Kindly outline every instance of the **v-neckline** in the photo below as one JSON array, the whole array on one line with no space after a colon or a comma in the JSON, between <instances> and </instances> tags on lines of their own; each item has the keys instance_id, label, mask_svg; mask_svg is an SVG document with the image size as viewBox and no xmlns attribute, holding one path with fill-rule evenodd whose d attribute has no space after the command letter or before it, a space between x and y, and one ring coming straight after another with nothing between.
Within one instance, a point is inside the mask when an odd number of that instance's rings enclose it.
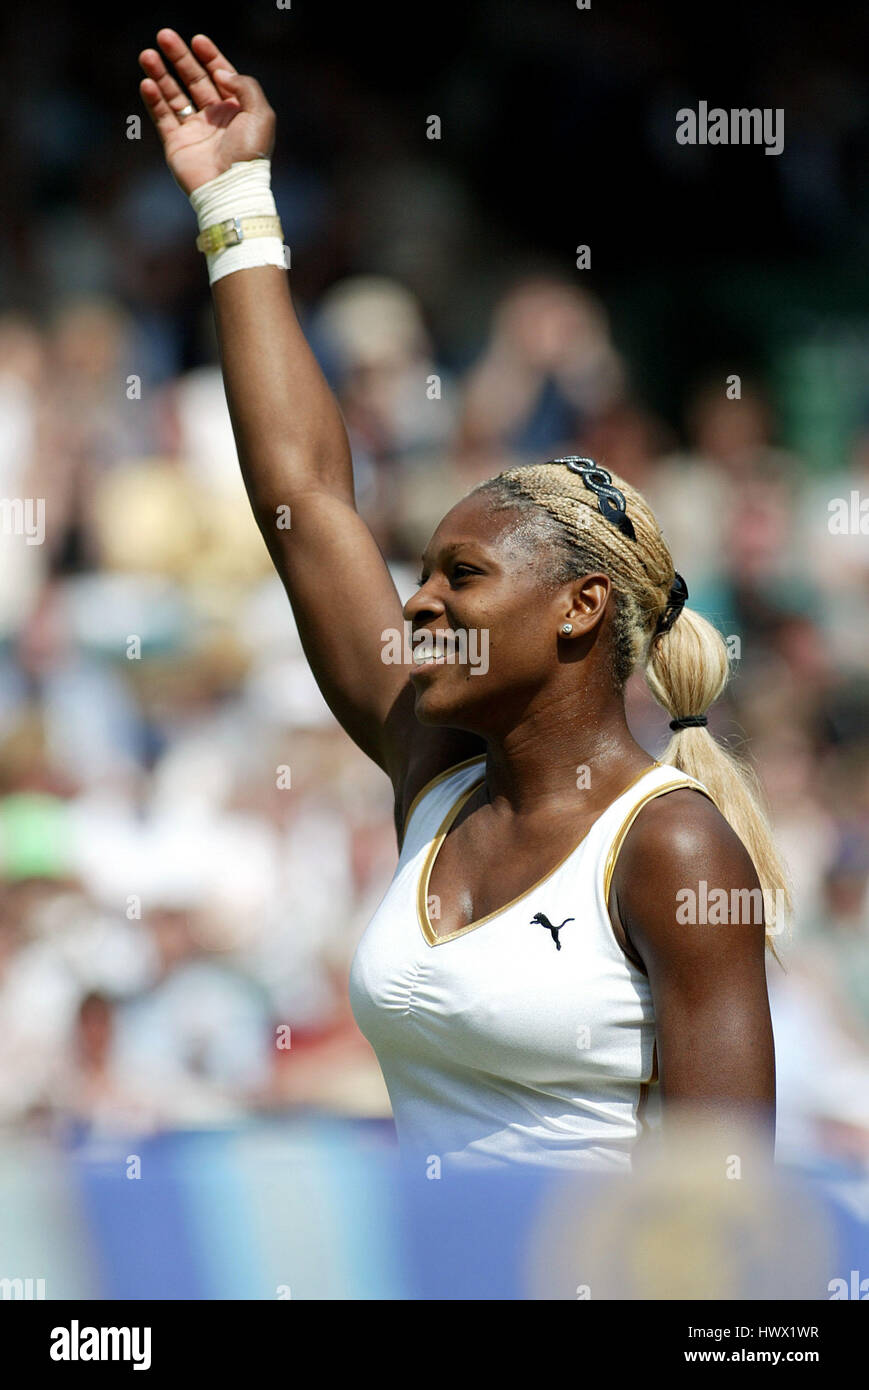
<instances>
[{"instance_id":1,"label":"v-neckline","mask_svg":"<svg viewBox=\"0 0 869 1390\"><path fill-rule=\"evenodd\" d=\"M457 799L447 813L429 844L417 881L417 916L424 940L431 947L445 944L469 933L498 917L535 892L562 867L582 845L595 826L620 798L653 770L663 765L655 760L627 784L595 818L581 837L556 864L528 888L501 907L443 936L437 935L430 922L427 907L429 882L439 850L451 826L465 804L485 779L485 770Z\"/></svg>"}]
</instances>

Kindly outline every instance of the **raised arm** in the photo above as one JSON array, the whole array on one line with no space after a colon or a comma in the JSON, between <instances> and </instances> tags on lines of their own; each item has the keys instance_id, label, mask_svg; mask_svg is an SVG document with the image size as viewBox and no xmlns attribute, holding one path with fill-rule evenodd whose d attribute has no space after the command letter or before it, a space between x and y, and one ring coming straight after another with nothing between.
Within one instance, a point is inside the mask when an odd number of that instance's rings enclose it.
<instances>
[{"instance_id":1,"label":"raised arm","mask_svg":"<svg viewBox=\"0 0 869 1390\"><path fill-rule=\"evenodd\" d=\"M268 264L234 271L213 283L213 298L226 394L244 480L258 525L292 605L303 647L321 691L337 719L360 748L391 776L396 792L397 824L419 784L445 767L479 750L478 741L456 731L424 729L413 716L414 697L406 666L384 663L382 632L403 627L402 605L381 551L355 507L351 453L341 412L303 335L292 302L288 272ZM139 89L160 136L173 177L187 196L240 162L271 157L276 117L256 79L239 75L210 39L198 34L188 46L173 29L163 29L156 36L161 51L145 49L138 60L147 75ZM184 119L177 115L189 105L196 109Z\"/></svg>"}]
</instances>

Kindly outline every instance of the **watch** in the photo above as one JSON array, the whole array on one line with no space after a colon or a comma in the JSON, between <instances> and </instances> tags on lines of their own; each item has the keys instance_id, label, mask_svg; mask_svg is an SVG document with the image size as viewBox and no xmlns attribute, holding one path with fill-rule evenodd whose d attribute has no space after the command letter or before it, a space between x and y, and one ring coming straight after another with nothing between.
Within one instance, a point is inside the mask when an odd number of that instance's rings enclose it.
<instances>
[{"instance_id":1,"label":"watch","mask_svg":"<svg viewBox=\"0 0 869 1390\"><path fill-rule=\"evenodd\" d=\"M283 241L283 231L278 215L263 215L228 219L205 228L196 238L196 248L206 254L213 254L223 249L237 245L248 238L265 237L278 237Z\"/></svg>"}]
</instances>

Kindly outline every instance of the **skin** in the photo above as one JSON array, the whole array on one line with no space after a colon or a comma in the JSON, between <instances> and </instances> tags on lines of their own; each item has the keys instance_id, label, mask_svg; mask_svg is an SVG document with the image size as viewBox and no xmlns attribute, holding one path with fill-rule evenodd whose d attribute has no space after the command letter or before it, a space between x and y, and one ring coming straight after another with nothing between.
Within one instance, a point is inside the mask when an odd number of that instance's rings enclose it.
<instances>
[{"instance_id":1,"label":"skin","mask_svg":"<svg viewBox=\"0 0 869 1390\"><path fill-rule=\"evenodd\" d=\"M429 890L442 900L438 931L444 935L496 910L528 889L574 847L607 805L652 762L627 729L623 697L611 676L612 585L601 572L556 587L546 580L545 561L523 535L518 512L493 512L483 497L466 497L442 519L423 556L422 584L403 608L377 543L356 511L349 443L340 410L302 334L291 298L290 276L276 267L258 267L225 276L212 289L226 391L241 467L255 516L291 603L307 658L329 706L350 737L392 780L398 838L414 796L434 775L485 751L486 779L453 823L433 866ZM689 1108L715 1121L725 1153L746 1118L758 1121L770 1150L774 1125L774 1052L765 978L764 924L687 927L676 922L676 892L704 880L728 891L759 886L753 865L737 836L707 797L684 788L659 797L639 812L618 857L609 904L614 934L630 960L648 976L654 1001L661 1096L669 1115ZM187 194L238 161L272 155L276 119L256 79L238 74L209 38L197 34L189 47L174 30L163 29L139 58L146 76L139 86L176 180ZM487 631L490 667L484 674L458 662L415 668L383 661L384 630L401 630L405 619L415 632ZM278 507L291 506L291 529L275 525ZM589 768L589 789L577 791L577 767ZM189 102L200 109L181 123L175 113ZM559 632L564 621L574 624L569 638Z\"/></svg>"}]
</instances>

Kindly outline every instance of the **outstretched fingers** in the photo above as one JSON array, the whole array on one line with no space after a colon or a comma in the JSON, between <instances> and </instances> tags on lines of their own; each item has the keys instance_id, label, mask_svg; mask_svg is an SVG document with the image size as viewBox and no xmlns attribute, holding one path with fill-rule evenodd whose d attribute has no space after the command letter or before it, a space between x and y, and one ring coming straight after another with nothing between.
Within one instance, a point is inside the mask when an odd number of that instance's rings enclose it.
<instances>
[{"instance_id":1,"label":"outstretched fingers","mask_svg":"<svg viewBox=\"0 0 869 1390\"><path fill-rule=\"evenodd\" d=\"M181 87L166 66L160 53L153 49L145 49L139 56L140 65L153 85L157 87L163 100L173 113L177 113L193 103L191 99Z\"/></svg>"},{"instance_id":2,"label":"outstretched fingers","mask_svg":"<svg viewBox=\"0 0 869 1390\"><path fill-rule=\"evenodd\" d=\"M157 35L157 41L163 54L171 62L190 94L190 99L198 109L223 99L209 74L177 32L169 28L162 28Z\"/></svg>"},{"instance_id":3,"label":"outstretched fingers","mask_svg":"<svg viewBox=\"0 0 869 1390\"><path fill-rule=\"evenodd\" d=\"M214 42L207 36L203 34L196 34L191 40L191 47L210 74L216 86L220 89L222 85L217 75L218 71L222 70L231 74L237 74L237 69L223 54Z\"/></svg>"},{"instance_id":4,"label":"outstretched fingers","mask_svg":"<svg viewBox=\"0 0 869 1390\"><path fill-rule=\"evenodd\" d=\"M141 81L139 89L150 116L162 139L166 139L169 134L178 129L181 123L163 95L157 82L151 78L146 78Z\"/></svg>"}]
</instances>

